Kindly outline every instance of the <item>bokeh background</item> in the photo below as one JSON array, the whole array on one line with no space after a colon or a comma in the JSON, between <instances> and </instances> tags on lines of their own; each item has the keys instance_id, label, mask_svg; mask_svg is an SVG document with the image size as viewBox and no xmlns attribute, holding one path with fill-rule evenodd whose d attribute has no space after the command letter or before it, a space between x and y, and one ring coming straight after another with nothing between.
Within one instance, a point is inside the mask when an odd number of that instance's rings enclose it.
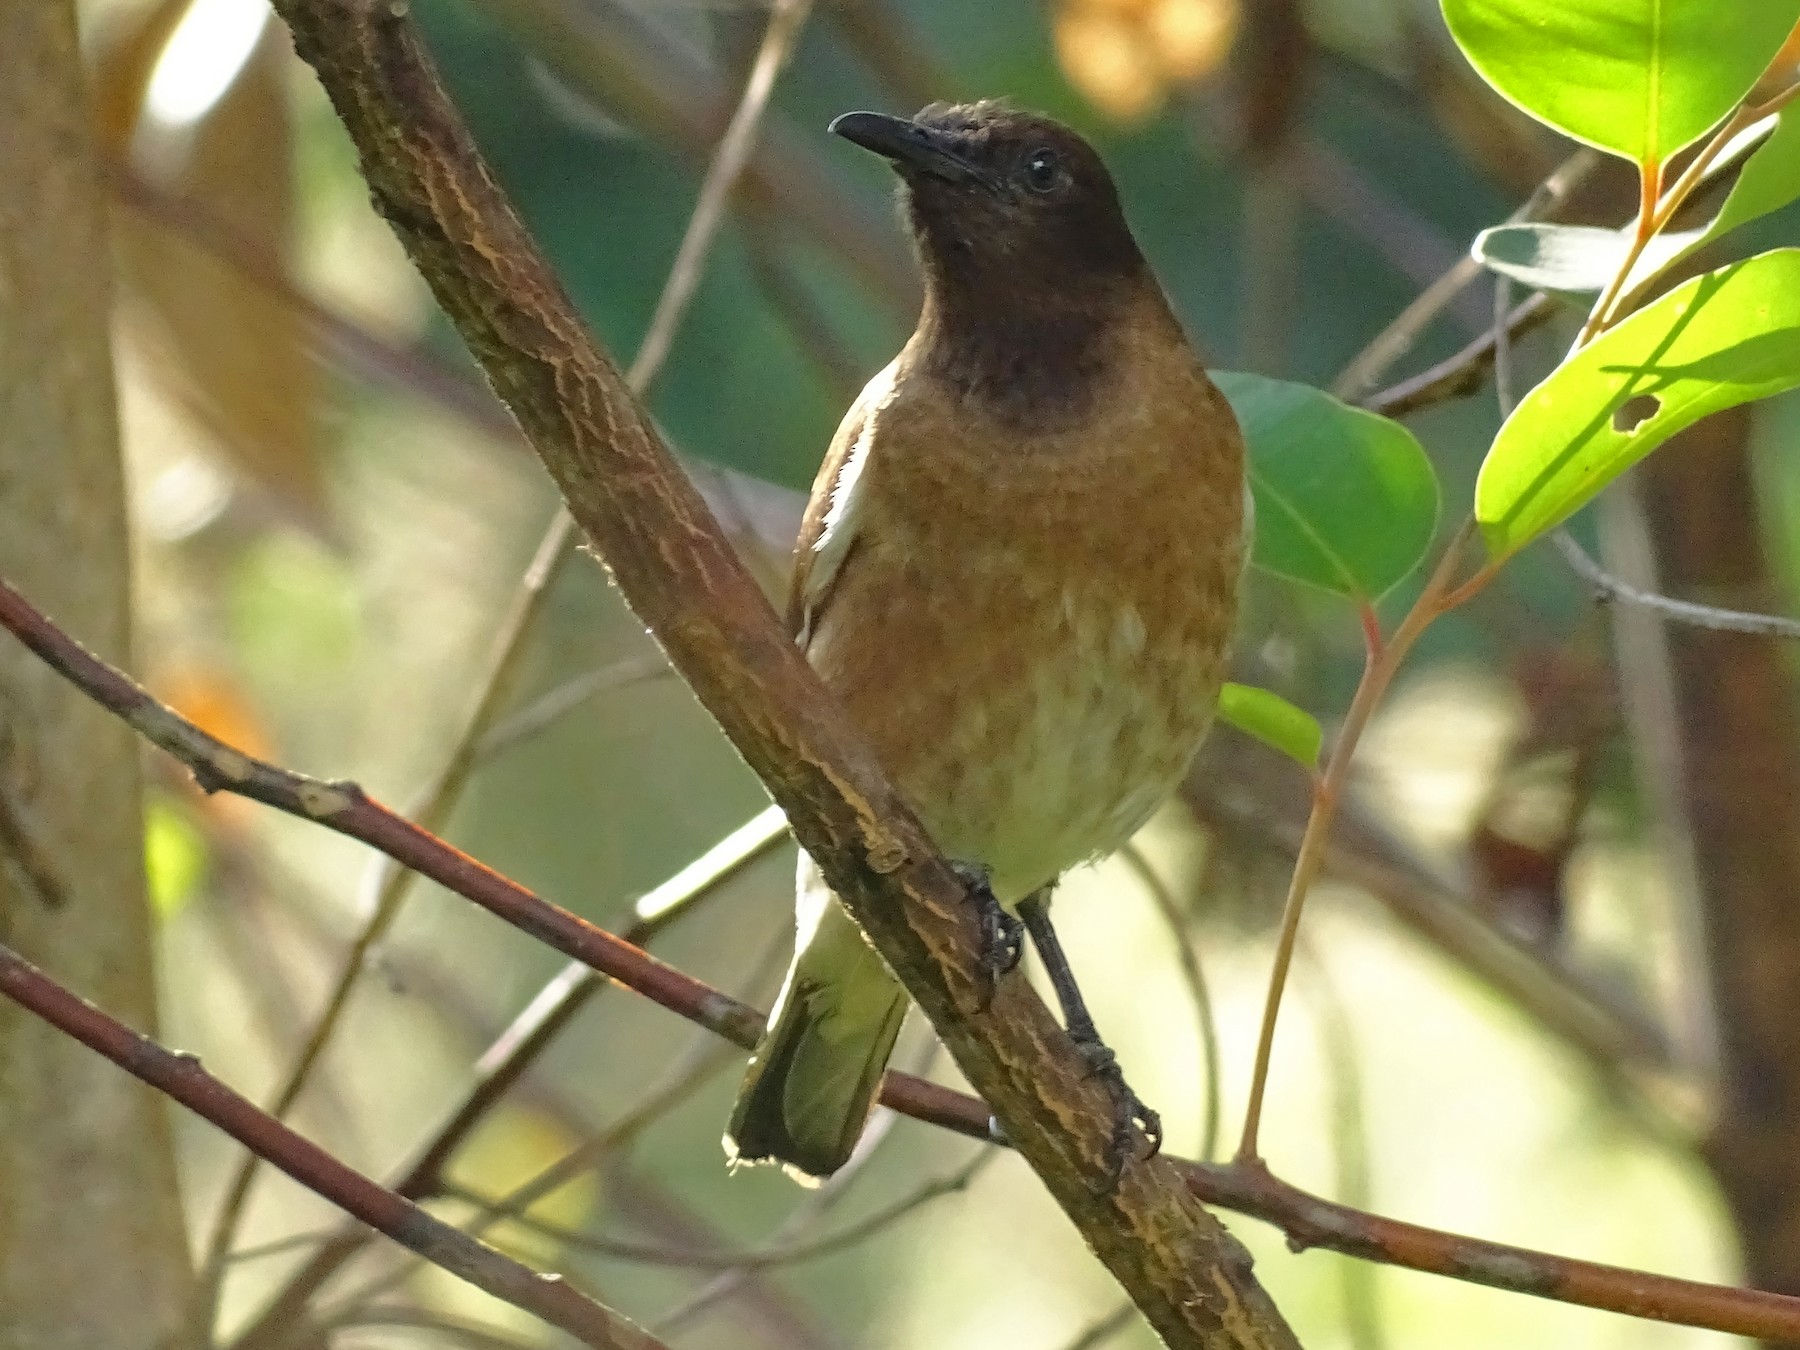
<instances>
[{"instance_id":1,"label":"bokeh background","mask_svg":"<svg viewBox=\"0 0 1800 1350\"><path fill-rule=\"evenodd\" d=\"M1553 553L1536 550L1423 644L1370 733L1332 879L1317 895L1279 1041L1264 1151L1296 1183L1387 1214L1571 1255L1725 1281L1796 1268L1716 1185L1738 1056L1722 1055L1718 928L1745 876L1707 844L1690 736L1741 734L1692 699L1727 699L1772 738L1794 729L1780 654L1767 687L1732 686L1644 618L1599 607ZM136 554L137 670L156 692L235 743L403 804L420 800L454 748L554 501L365 197L346 138L261 0L90 0L83 17L117 241L119 363ZM1102 148L1144 247L1209 361L1329 386L1381 329L1569 153L1463 67L1430 0L988 0L821 0L778 87L759 147L649 402L773 587L803 492L844 406L910 331L917 287L885 168L823 132L835 112L998 94L1068 119ZM1153 1344L1022 1165L935 1130L884 1117L847 1180L810 1194L769 1173L727 1174L717 1142L740 1057L660 1010L615 990L588 1007L453 1162L439 1211L461 1220L578 1149L586 1165L493 1239L580 1282L683 1347L892 1350ZM412 8L483 148L597 332L623 362L636 350L769 16L761 6L681 0L416 0ZM505 702L444 830L455 843L598 924L625 928L636 900L765 807L764 795L584 554L558 571ZM1180 1151L1231 1147L1303 788L1270 756L1221 734L1131 856L1069 879L1057 908L1101 1027ZM164 1036L261 1101L278 1091L385 879L360 848L237 801L203 799L155 761L146 815ZM425 883L412 888L293 1114L298 1126L365 1171L388 1174L470 1087L478 1056L561 968L560 958ZM1286 1248L1273 1229L1229 1218L1307 1347L1723 1347L1725 1339ZM1762 569L1720 601L1777 603L1795 561L1791 400L1716 422L1687 462L1745 489L1735 517L1695 517L1706 494L1676 482L1623 490L1580 529L1613 563L1706 584L1708 559L1747 548ZM554 1334L388 1248L373 1247L321 1296L335 1346L558 1345ZM785 844L722 885L657 941L664 958L765 1007L787 954L792 855ZM1237 654L1241 669L1333 724L1363 657L1355 616L1336 601L1253 575ZM244 1325L335 1218L284 1178L261 1178L234 1239L220 1328ZM1500 411L1487 388L1412 418L1458 518ZM1493 288L1477 281L1352 397L1446 357L1493 323ZM207 1235L239 1153L186 1116L176 1130L192 1231ZM1749 776L1712 804L1791 833L1794 802ZM1512 354L1519 388L1545 370L1569 335L1554 323ZM1615 224L1632 188L1599 171L1575 214ZM897 1060L955 1075L918 1024ZM1211 1013L1201 1014L1183 952L1202 969ZM1800 1028L1738 1030L1778 1047Z\"/></svg>"}]
</instances>

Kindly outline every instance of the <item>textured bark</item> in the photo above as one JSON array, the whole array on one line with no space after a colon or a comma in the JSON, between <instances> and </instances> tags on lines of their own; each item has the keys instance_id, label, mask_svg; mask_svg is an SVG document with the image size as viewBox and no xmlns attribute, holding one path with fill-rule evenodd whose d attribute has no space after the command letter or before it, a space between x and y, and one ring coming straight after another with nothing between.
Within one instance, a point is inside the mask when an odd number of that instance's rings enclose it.
<instances>
[{"instance_id":1,"label":"textured bark","mask_svg":"<svg viewBox=\"0 0 1800 1350\"><path fill-rule=\"evenodd\" d=\"M108 337L108 254L82 84L72 2L0 3L0 384L0 571L28 588L104 653L124 658L130 633L126 532ZM71 1350L156 1346L180 1327L188 1291L188 1258L165 1107L155 1093L10 1003L0 1017L0 1350ZM136 1028L155 1025L149 924L143 889L138 753L130 732L14 643L0 649L0 938Z\"/></svg>"},{"instance_id":2,"label":"textured bark","mask_svg":"<svg viewBox=\"0 0 1800 1350\"><path fill-rule=\"evenodd\" d=\"M314 66L357 145L374 199L560 487L574 517L611 569L621 591L788 815L796 834L942 1035L949 1049L1063 1209L1169 1345L1214 1350L1292 1347L1295 1339L1250 1271L1248 1255L1189 1194L1168 1159L1131 1160L1116 1179L1107 1175L1111 1104L1061 1029L1022 979L1005 980L990 1001L967 895L793 645L611 362L599 352L446 103L400 7L371 0L276 0L303 57Z\"/></svg>"},{"instance_id":3,"label":"textured bark","mask_svg":"<svg viewBox=\"0 0 1800 1350\"><path fill-rule=\"evenodd\" d=\"M1694 839L1721 1053L1720 1109L1706 1152L1738 1229L1748 1281L1766 1290L1800 1295L1800 725L1791 649L1765 638L1672 626L1668 640L1678 702L1684 798ZM1646 465L1644 497L1664 591L1732 608L1779 612L1791 608L1776 592L1758 528L1756 497L1746 450L1748 414L1741 411L1705 421Z\"/></svg>"}]
</instances>

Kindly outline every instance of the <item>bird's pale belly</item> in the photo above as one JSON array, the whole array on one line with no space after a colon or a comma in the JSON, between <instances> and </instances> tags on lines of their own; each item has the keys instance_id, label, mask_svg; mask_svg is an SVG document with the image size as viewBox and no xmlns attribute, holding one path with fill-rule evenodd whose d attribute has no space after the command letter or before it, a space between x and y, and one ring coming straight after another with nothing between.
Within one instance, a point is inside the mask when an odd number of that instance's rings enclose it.
<instances>
[{"instance_id":1,"label":"bird's pale belly","mask_svg":"<svg viewBox=\"0 0 1800 1350\"><path fill-rule=\"evenodd\" d=\"M1032 594L1019 587L924 608L890 626L892 683L863 684L849 702L946 857L988 866L996 896L1011 905L1076 865L1119 848L1174 789L1211 721L1222 665L1216 615L1172 613L1165 602L1148 623L1139 602L1074 583ZM922 664L908 658L919 649L958 653L951 662ZM951 629L925 634L934 618ZM972 634L1011 639L966 641Z\"/></svg>"}]
</instances>

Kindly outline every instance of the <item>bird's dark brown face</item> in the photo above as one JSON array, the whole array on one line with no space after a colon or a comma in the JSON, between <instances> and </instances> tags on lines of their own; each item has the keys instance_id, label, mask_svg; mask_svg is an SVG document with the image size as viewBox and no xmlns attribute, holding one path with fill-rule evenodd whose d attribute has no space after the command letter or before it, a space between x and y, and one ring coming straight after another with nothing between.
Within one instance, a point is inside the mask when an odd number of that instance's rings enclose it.
<instances>
[{"instance_id":1,"label":"bird's dark brown face","mask_svg":"<svg viewBox=\"0 0 1800 1350\"><path fill-rule=\"evenodd\" d=\"M998 273L1030 276L1046 288L1135 274L1144 265L1123 216L1113 181L1095 151L1074 131L1051 119L991 101L965 105L931 105L909 120L864 111L844 114L831 123L831 131L889 160L906 184L910 215L927 267L944 280L977 283Z\"/></svg>"}]
</instances>

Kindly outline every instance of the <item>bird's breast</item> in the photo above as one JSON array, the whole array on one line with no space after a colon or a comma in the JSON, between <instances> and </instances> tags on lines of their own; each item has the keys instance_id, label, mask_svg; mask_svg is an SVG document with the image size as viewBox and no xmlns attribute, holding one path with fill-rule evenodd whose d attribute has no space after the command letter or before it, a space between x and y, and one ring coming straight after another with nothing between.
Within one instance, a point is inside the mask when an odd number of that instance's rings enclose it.
<instances>
[{"instance_id":1,"label":"bird's breast","mask_svg":"<svg viewBox=\"0 0 1800 1350\"><path fill-rule=\"evenodd\" d=\"M936 410L883 409L859 482L855 541L810 644L809 657L851 712L948 857L989 865L1000 898L1012 903L1072 866L1119 847L1173 789L1210 722L1234 619L1242 552L1241 446L1228 412L1179 407L1134 427L1141 439L1097 438L1088 454L1078 442L1032 448L1003 443L984 447ZM957 434L954 453L932 454L932 435Z\"/></svg>"}]
</instances>

